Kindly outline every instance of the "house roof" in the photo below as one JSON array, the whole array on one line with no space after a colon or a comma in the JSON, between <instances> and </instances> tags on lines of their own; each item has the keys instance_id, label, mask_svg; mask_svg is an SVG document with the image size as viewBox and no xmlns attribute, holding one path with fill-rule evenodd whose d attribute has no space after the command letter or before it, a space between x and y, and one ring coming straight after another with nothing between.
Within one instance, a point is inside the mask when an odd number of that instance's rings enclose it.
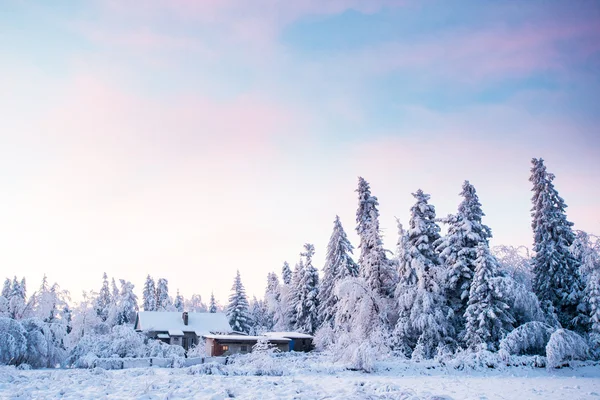
<instances>
[{"instance_id":1,"label":"house roof","mask_svg":"<svg viewBox=\"0 0 600 400\"><path fill-rule=\"evenodd\" d=\"M206 338L218 340L223 341L248 341L255 342L261 339L265 339L265 336L260 336L238 335L233 335L211 334L206 334L202 337ZM268 337L268 340L274 342L287 342L291 341L290 339L281 337Z\"/></svg>"},{"instance_id":2,"label":"house roof","mask_svg":"<svg viewBox=\"0 0 600 400\"><path fill-rule=\"evenodd\" d=\"M284 338L297 339L314 339L314 337L310 335L302 333L294 332L267 332L263 335L270 337Z\"/></svg>"},{"instance_id":3,"label":"house roof","mask_svg":"<svg viewBox=\"0 0 600 400\"><path fill-rule=\"evenodd\" d=\"M159 332L169 332L171 331L183 334L183 332L194 332L199 336L211 333L228 333L232 331L225 313L202 313L188 312L188 325L185 325L182 316L182 312L177 312L143 311L138 313L135 326L136 330Z\"/></svg>"}]
</instances>

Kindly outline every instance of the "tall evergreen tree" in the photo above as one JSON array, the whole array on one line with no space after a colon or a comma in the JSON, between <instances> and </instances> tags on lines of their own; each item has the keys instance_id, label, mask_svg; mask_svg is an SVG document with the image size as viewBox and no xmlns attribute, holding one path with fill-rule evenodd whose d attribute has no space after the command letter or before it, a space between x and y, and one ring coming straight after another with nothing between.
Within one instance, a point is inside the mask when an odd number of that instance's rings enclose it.
<instances>
[{"instance_id":1,"label":"tall evergreen tree","mask_svg":"<svg viewBox=\"0 0 600 400\"><path fill-rule=\"evenodd\" d=\"M303 258L298 262L295 266L289 286L284 300L287 308L286 313L288 325L292 329L296 329L299 317L298 313L301 302L301 286L304 279L305 270Z\"/></svg>"},{"instance_id":2,"label":"tall evergreen tree","mask_svg":"<svg viewBox=\"0 0 600 400\"><path fill-rule=\"evenodd\" d=\"M282 270L282 277L283 283L288 286L291 282L292 278L292 272L290 268L289 264L286 260L283 265Z\"/></svg>"},{"instance_id":3,"label":"tall evergreen tree","mask_svg":"<svg viewBox=\"0 0 600 400\"><path fill-rule=\"evenodd\" d=\"M120 292L115 280L115 278L112 278L112 279L111 283L112 301L114 305L118 300L120 295Z\"/></svg>"},{"instance_id":4,"label":"tall evergreen tree","mask_svg":"<svg viewBox=\"0 0 600 400\"><path fill-rule=\"evenodd\" d=\"M169 297L168 283L167 279L160 278L157 283L156 293L157 303L157 311L171 311L173 307L170 296Z\"/></svg>"},{"instance_id":5,"label":"tall evergreen tree","mask_svg":"<svg viewBox=\"0 0 600 400\"><path fill-rule=\"evenodd\" d=\"M94 304L96 312L98 316L103 322L107 320L109 313L110 308L113 301L109 286L108 278L106 273L103 273L103 281L102 286L96 299Z\"/></svg>"},{"instance_id":6,"label":"tall evergreen tree","mask_svg":"<svg viewBox=\"0 0 600 400\"><path fill-rule=\"evenodd\" d=\"M476 249L475 272L470 289L468 306L465 312L466 326L465 342L471 349L478 349L483 345L486 350L497 351L500 340L513 329L514 319L502 295L501 291L494 287L493 280L497 275L497 261L491 254L488 246L484 243L480 243Z\"/></svg>"},{"instance_id":7,"label":"tall evergreen tree","mask_svg":"<svg viewBox=\"0 0 600 400\"><path fill-rule=\"evenodd\" d=\"M217 311L217 307L215 299L214 294L215 293L211 292L210 302L208 312L211 313L216 313Z\"/></svg>"},{"instance_id":8,"label":"tall evergreen tree","mask_svg":"<svg viewBox=\"0 0 600 400\"><path fill-rule=\"evenodd\" d=\"M439 258L433 245L440 237L440 229L436 222L435 208L428 203L430 196L419 190L412 195L416 198L416 203L411 209L411 218L409 224L406 261L405 269L410 268L416 276L417 280L416 285L406 287L410 292L410 297L404 296L399 297L399 308L400 316L395 329L396 341L403 350L416 349L412 356L429 358L433 356L438 346L446 344L452 340L453 330L448 320L452 315L452 311L446 304L446 300L439 285L440 273Z\"/></svg>"},{"instance_id":9,"label":"tall evergreen tree","mask_svg":"<svg viewBox=\"0 0 600 400\"><path fill-rule=\"evenodd\" d=\"M155 282L153 278L149 274L146 279L143 291L143 307L144 311L156 311L157 307L157 294Z\"/></svg>"},{"instance_id":10,"label":"tall evergreen tree","mask_svg":"<svg viewBox=\"0 0 600 400\"><path fill-rule=\"evenodd\" d=\"M182 295L181 297L179 290L177 290L177 294L173 305L177 311L182 312L184 311L184 299Z\"/></svg>"},{"instance_id":11,"label":"tall evergreen tree","mask_svg":"<svg viewBox=\"0 0 600 400\"><path fill-rule=\"evenodd\" d=\"M227 314L229 321L229 323L233 330L238 332L249 333L251 328L251 322L249 312L249 305L243 284L238 270L231 290L232 292L229 298L229 303L227 309Z\"/></svg>"},{"instance_id":12,"label":"tall evergreen tree","mask_svg":"<svg viewBox=\"0 0 600 400\"><path fill-rule=\"evenodd\" d=\"M25 288L23 285L24 279L20 282L18 281L16 275L12 282L12 288L10 296L9 305L9 313L11 318L15 319L19 319L23 318L26 305L26 295Z\"/></svg>"},{"instance_id":13,"label":"tall evergreen tree","mask_svg":"<svg viewBox=\"0 0 600 400\"><path fill-rule=\"evenodd\" d=\"M336 316L338 299L335 293L335 285L343 279L358 276L358 266L352 258L353 248L348 238L337 215L334 221L334 227L328 244L325 264L323 268L323 279L319 291L319 300L320 304L319 313L322 323L332 324Z\"/></svg>"},{"instance_id":14,"label":"tall evergreen tree","mask_svg":"<svg viewBox=\"0 0 600 400\"><path fill-rule=\"evenodd\" d=\"M588 298L590 313L590 319L591 331L596 337L598 344L600 344L600 271L594 271L589 278L588 285L587 284L588 292Z\"/></svg>"},{"instance_id":15,"label":"tall evergreen tree","mask_svg":"<svg viewBox=\"0 0 600 400\"><path fill-rule=\"evenodd\" d=\"M445 288L448 301L454 312L455 320L455 329L461 333L465 327L464 315L468 304L470 287L475 271L475 263L477 259L477 249L480 244L488 245L489 238L491 238L491 229L482 223L483 212L474 186L465 180L460 194L463 198L458 208L458 213L448 219L449 227L447 235L435 243L446 273Z\"/></svg>"},{"instance_id":16,"label":"tall evergreen tree","mask_svg":"<svg viewBox=\"0 0 600 400\"><path fill-rule=\"evenodd\" d=\"M555 313L558 320L563 327L578 330L582 328L576 321L580 318L581 310L577 308L580 306L583 289L579 271L579 262L569 250L575 239L572 223L567 220L565 210L567 206L553 185L554 175L547 172L543 160L533 158L530 181L533 185L532 210L532 226L534 235L533 280L533 289L540 300L543 308L549 313Z\"/></svg>"},{"instance_id":17,"label":"tall evergreen tree","mask_svg":"<svg viewBox=\"0 0 600 400\"><path fill-rule=\"evenodd\" d=\"M304 245L305 251L301 254L305 259L305 268L298 285L298 292L297 317L295 327L299 330L311 334L315 332L319 324L319 318L318 314L319 302L318 298L319 294L319 281L317 269L313 266L312 261L315 251L313 245L308 243Z\"/></svg>"},{"instance_id":18,"label":"tall evergreen tree","mask_svg":"<svg viewBox=\"0 0 600 400\"><path fill-rule=\"evenodd\" d=\"M12 288L11 281L9 278L6 278L3 287L1 296L8 300L9 300L12 292Z\"/></svg>"},{"instance_id":19,"label":"tall evergreen tree","mask_svg":"<svg viewBox=\"0 0 600 400\"><path fill-rule=\"evenodd\" d=\"M359 204L356 216L357 225L356 229L360 239L360 254L358 263L360 267L360 272L371 288L384 297L392 297L393 295L397 277L392 262L387 258L386 253L383 247L379 225L379 219L378 202L377 197L371 195L369 183L361 177L359 177L358 191Z\"/></svg>"}]
</instances>

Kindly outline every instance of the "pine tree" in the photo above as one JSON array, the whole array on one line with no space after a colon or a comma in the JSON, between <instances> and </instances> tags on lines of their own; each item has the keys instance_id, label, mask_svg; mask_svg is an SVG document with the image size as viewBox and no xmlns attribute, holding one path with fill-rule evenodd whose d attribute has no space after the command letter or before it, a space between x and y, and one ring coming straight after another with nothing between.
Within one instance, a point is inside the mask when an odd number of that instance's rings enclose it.
<instances>
[{"instance_id":1,"label":"pine tree","mask_svg":"<svg viewBox=\"0 0 600 400\"><path fill-rule=\"evenodd\" d=\"M251 328L251 324L249 312L249 305L243 284L238 269L232 288L232 292L229 298L229 303L227 309L227 314L229 321L229 323L233 330L238 332L249 333Z\"/></svg>"},{"instance_id":2,"label":"pine tree","mask_svg":"<svg viewBox=\"0 0 600 400\"><path fill-rule=\"evenodd\" d=\"M297 312L295 327L297 330L311 334L315 332L319 325L319 318L318 314L319 302L318 298L319 292L319 281L317 269L313 266L312 261L315 251L313 245L307 243L304 247L306 251L300 254L305 258L305 264L304 271L298 283L298 295L297 293L298 302L296 306Z\"/></svg>"},{"instance_id":3,"label":"pine tree","mask_svg":"<svg viewBox=\"0 0 600 400\"><path fill-rule=\"evenodd\" d=\"M292 275L291 282L285 297L286 308L286 315L288 324L291 329L296 329L298 322L298 313L301 302L301 285L304 278L305 270L303 258L296 264Z\"/></svg>"},{"instance_id":4,"label":"pine tree","mask_svg":"<svg viewBox=\"0 0 600 400\"><path fill-rule=\"evenodd\" d=\"M12 294L12 289L11 280L8 278L7 277L4 283L1 296L5 298L6 300L10 300L11 292Z\"/></svg>"},{"instance_id":5,"label":"pine tree","mask_svg":"<svg viewBox=\"0 0 600 400\"><path fill-rule=\"evenodd\" d=\"M452 340L453 330L448 320L452 315L452 311L446 304L446 300L439 285L440 273L439 258L432 243L440 238L440 229L436 222L435 208L428 203L430 196L419 190L413 194L417 201L411 209L411 218L409 224L407 247L408 254L405 255L405 262L414 273L417 279L416 285L412 285L408 282L404 289L409 290L410 296L404 296L400 293L398 306L400 315L394 332L396 345L405 351L412 348L421 356L428 358L433 357L438 346L446 344Z\"/></svg>"},{"instance_id":6,"label":"pine tree","mask_svg":"<svg viewBox=\"0 0 600 400\"><path fill-rule=\"evenodd\" d=\"M113 304L116 303L120 295L120 292L115 281L115 278L112 278L111 286L112 296L111 295Z\"/></svg>"},{"instance_id":7,"label":"pine tree","mask_svg":"<svg viewBox=\"0 0 600 400\"><path fill-rule=\"evenodd\" d=\"M110 308L113 301L109 286L108 278L106 272L103 275L103 283L98 295L95 301L95 309L98 316L103 322L107 320Z\"/></svg>"},{"instance_id":8,"label":"pine tree","mask_svg":"<svg viewBox=\"0 0 600 400\"><path fill-rule=\"evenodd\" d=\"M156 305L158 311L171 311L172 307L172 304L168 289L168 280L163 278L158 280L156 289L157 307Z\"/></svg>"},{"instance_id":9,"label":"pine tree","mask_svg":"<svg viewBox=\"0 0 600 400\"><path fill-rule=\"evenodd\" d=\"M267 276L267 286L265 291L264 302L265 312L266 314L265 319L267 322L268 329L272 329L275 323L275 316L278 312L280 308L281 304L280 295L279 280L275 272L270 272Z\"/></svg>"},{"instance_id":10,"label":"pine tree","mask_svg":"<svg viewBox=\"0 0 600 400\"><path fill-rule=\"evenodd\" d=\"M471 349L479 349L482 345L486 350L494 351L498 349L498 344L503 337L514 328L513 325L515 321L501 293L492 283L497 274L497 261L491 254L488 246L484 243L480 243L476 249L475 272L470 289L468 306L465 312L466 326L465 342Z\"/></svg>"},{"instance_id":11,"label":"pine tree","mask_svg":"<svg viewBox=\"0 0 600 400\"><path fill-rule=\"evenodd\" d=\"M348 238L337 215L334 222L334 228L328 244L325 264L323 268L323 279L319 291L319 300L320 304L319 313L322 323L332 324L336 316L338 299L335 293L335 285L342 280L348 277L358 277L358 266L353 260L351 256L353 248Z\"/></svg>"},{"instance_id":12,"label":"pine tree","mask_svg":"<svg viewBox=\"0 0 600 400\"><path fill-rule=\"evenodd\" d=\"M285 285L289 285L291 283L292 277L292 272L288 263L289 262L284 262L282 269L282 278L283 282Z\"/></svg>"},{"instance_id":13,"label":"pine tree","mask_svg":"<svg viewBox=\"0 0 600 400\"><path fill-rule=\"evenodd\" d=\"M144 285L143 294L143 307L144 311L156 311L157 307L157 292L155 282L153 278L149 275L148 275Z\"/></svg>"},{"instance_id":14,"label":"pine tree","mask_svg":"<svg viewBox=\"0 0 600 400\"><path fill-rule=\"evenodd\" d=\"M210 302L208 312L211 313L216 313L217 311L217 307L215 299L214 294L215 293L211 292Z\"/></svg>"},{"instance_id":15,"label":"pine tree","mask_svg":"<svg viewBox=\"0 0 600 400\"><path fill-rule=\"evenodd\" d=\"M12 288L10 296L9 307L9 314L12 319L19 319L23 318L23 312L25 311L26 303L26 295L25 288L23 285L24 279L20 282L18 281L16 275L12 282Z\"/></svg>"},{"instance_id":16,"label":"pine tree","mask_svg":"<svg viewBox=\"0 0 600 400\"><path fill-rule=\"evenodd\" d=\"M177 294L175 299L174 306L177 311L182 312L184 311L184 299L182 295L181 297L179 290L177 290Z\"/></svg>"},{"instance_id":17,"label":"pine tree","mask_svg":"<svg viewBox=\"0 0 600 400\"><path fill-rule=\"evenodd\" d=\"M480 244L488 245L488 241L491 237L491 229L482 223L483 212L474 186L465 180L460 195L464 198L459 206L457 214L448 218L449 227L447 235L435 243L446 273L445 288L448 301L454 312L455 320L455 329L461 333L465 327L464 315L469 301L469 293L475 270L475 263L477 259L477 249Z\"/></svg>"},{"instance_id":18,"label":"pine tree","mask_svg":"<svg viewBox=\"0 0 600 400\"><path fill-rule=\"evenodd\" d=\"M596 271L591 274L588 283L588 298L590 314L591 332L596 335L599 340L600 338L600 271Z\"/></svg>"},{"instance_id":19,"label":"pine tree","mask_svg":"<svg viewBox=\"0 0 600 400\"><path fill-rule=\"evenodd\" d=\"M392 297L397 279L392 262L387 257L382 242L379 225L379 219L378 202L377 197L371 195L369 184L360 176L357 190L359 199L359 205L356 216L357 225L356 229L360 239L360 255L358 263L360 267L360 272L372 289L379 293L383 297Z\"/></svg>"},{"instance_id":20,"label":"pine tree","mask_svg":"<svg viewBox=\"0 0 600 400\"><path fill-rule=\"evenodd\" d=\"M570 329L581 330L581 326L576 322L581 312L578 308L581 301L583 287L579 272L579 262L569 250L575 239L572 229L572 223L567 220L565 210L567 206L553 185L554 175L547 172L542 159L533 159L530 180L533 184L532 211L532 225L534 236L534 249L535 255L532 262L534 274L533 289L545 310L549 313L554 312L562 326Z\"/></svg>"}]
</instances>

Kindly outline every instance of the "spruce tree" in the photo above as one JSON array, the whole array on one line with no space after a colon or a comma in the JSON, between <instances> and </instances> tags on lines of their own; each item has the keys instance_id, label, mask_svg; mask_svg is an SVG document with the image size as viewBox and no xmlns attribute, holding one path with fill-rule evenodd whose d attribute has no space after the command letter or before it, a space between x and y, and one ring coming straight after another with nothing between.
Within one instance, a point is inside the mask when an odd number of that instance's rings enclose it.
<instances>
[{"instance_id":1,"label":"spruce tree","mask_svg":"<svg viewBox=\"0 0 600 400\"><path fill-rule=\"evenodd\" d=\"M360 239L359 249L360 253L358 264L360 267L360 272L371 288L383 297L392 297L393 295L397 277L392 262L387 258L386 253L383 247L379 225L379 219L378 202L377 197L371 195L369 183L360 176L357 190L359 203L356 215L356 219L357 225L356 229Z\"/></svg>"},{"instance_id":2,"label":"spruce tree","mask_svg":"<svg viewBox=\"0 0 600 400\"><path fill-rule=\"evenodd\" d=\"M25 287L21 284L24 283L24 279L20 282L18 281L16 275L12 282L11 292L10 296L9 307L9 314L12 319L22 319L26 304L26 296Z\"/></svg>"},{"instance_id":3,"label":"spruce tree","mask_svg":"<svg viewBox=\"0 0 600 400\"><path fill-rule=\"evenodd\" d=\"M311 334L315 332L319 325L319 318L318 314L319 302L319 279L317 269L313 266L312 261L315 251L313 245L308 243L304 245L305 251L301 254L305 259L304 273L302 274L298 284L298 292L297 296L298 300L297 307L297 314L295 326L297 330Z\"/></svg>"},{"instance_id":4,"label":"spruce tree","mask_svg":"<svg viewBox=\"0 0 600 400\"><path fill-rule=\"evenodd\" d=\"M494 279L497 275L497 261L491 253L488 246L484 243L480 243L476 248L475 273L470 288L468 306L465 312L466 327L465 342L470 349L478 350L483 346L486 350L494 351L498 349L498 344L503 337L514 328L513 325L515 321L505 300L502 295L501 291L494 287Z\"/></svg>"},{"instance_id":5,"label":"spruce tree","mask_svg":"<svg viewBox=\"0 0 600 400\"><path fill-rule=\"evenodd\" d=\"M351 257L353 251L353 247L348 239L338 216L336 216L334 223L334 227L328 244L325 264L323 268L323 279L319 291L319 300L320 304L319 313L322 323L332 324L336 316L338 299L335 293L335 285L342 280L348 277L358 277L358 266Z\"/></svg>"},{"instance_id":6,"label":"spruce tree","mask_svg":"<svg viewBox=\"0 0 600 400\"><path fill-rule=\"evenodd\" d=\"M107 320L111 304L113 300L112 297L109 286L108 278L106 272L103 275L103 283L98 295L95 301L95 309L97 315L103 322Z\"/></svg>"},{"instance_id":7,"label":"spruce tree","mask_svg":"<svg viewBox=\"0 0 600 400\"><path fill-rule=\"evenodd\" d=\"M209 308L209 313L216 313L217 311L217 307L215 299L214 294L212 291L211 294Z\"/></svg>"},{"instance_id":8,"label":"spruce tree","mask_svg":"<svg viewBox=\"0 0 600 400\"><path fill-rule=\"evenodd\" d=\"M121 286L121 290L117 304L117 310L116 323L117 325L132 324L135 322L136 314L139 310L137 302L137 297L133 290L134 286L131 282L120 279Z\"/></svg>"},{"instance_id":9,"label":"spruce tree","mask_svg":"<svg viewBox=\"0 0 600 400\"><path fill-rule=\"evenodd\" d=\"M587 287L587 295L589 304L590 316L590 325L591 331L596 337L596 339L600 345L600 271L595 271L590 275Z\"/></svg>"},{"instance_id":10,"label":"spruce tree","mask_svg":"<svg viewBox=\"0 0 600 400\"><path fill-rule=\"evenodd\" d=\"M292 272L289 265L287 261L283 263L282 272L282 277L283 283L288 286L291 282L292 278Z\"/></svg>"},{"instance_id":11,"label":"spruce tree","mask_svg":"<svg viewBox=\"0 0 600 400\"><path fill-rule=\"evenodd\" d=\"M182 312L184 311L184 299L182 295L181 297L179 290L177 290L177 294L173 305L177 311Z\"/></svg>"},{"instance_id":12,"label":"spruce tree","mask_svg":"<svg viewBox=\"0 0 600 400\"><path fill-rule=\"evenodd\" d=\"M464 314L468 305L470 289L475 270L475 263L477 259L477 249L480 244L488 245L488 241L491 237L491 229L482 223L483 212L474 186L465 180L460 195L464 198L459 206L457 214L448 219L449 227L447 235L436 242L437 250L440 254L440 258L446 274L445 285L446 294L448 301L454 312L455 320L455 329L461 333L465 327Z\"/></svg>"},{"instance_id":13,"label":"spruce tree","mask_svg":"<svg viewBox=\"0 0 600 400\"><path fill-rule=\"evenodd\" d=\"M144 311L157 311L157 295L155 282L153 278L149 275L148 275L144 285L143 294L143 307Z\"/></svg>"},{"instance_id":14,"label":"spruce tree","mask_svg":"<svg viewBox=\"0 0 600 400\"><path fill-rule=\"evenodd\" d=\"M400 316L395 331L397 342L400 342L403 349L412 349L425 358L432 358L438 346L452 342L453 329L448 320L452 315L452 311L446 304L446 300L439 285L440 273L439 257L435 250L433 243L440 238L440 229L436 222L435 208L428 203L430 196L419 190L412 195L416 198L416 203L411 209L411 218L409 224L406 261L415 274L417 279L416 286L412 287L410 298L400 297L403 301L399 306Z\"/></svg>"},{"instance_id":15,"label":"spruce tree","mask_svg":"<svg viewBox=\"0 0 600 400\"><path fill-rule=\"evenodd\" d=\"M297 329L299 309L301 302L301 285L304 279L305 270L303 258L298 262L295 266L286 296L285 301L287 309L286 311L287 321L291 329Z\"/></svg>"},{"instance_id":16,"label":"spruce tree","mask_svg":"<svg viewBox=\"0 0 600 400\"><path fill-rule=\"evenodd\" d=\"M171 311L173 307L172 308L172 303L169 294L168 283L168 279L160 278L157 283L156 293L157 303L157 311Z\"/></svg>"},{"instance_id":17,"label":"spruce tree","mask_svg":"<svg viewBox=\"0 0 600 400\"><path fill-rule=\"evenodd\" d=\"M241 280L240 274L238 269L231 291L232 292L229 298L229 303L227 309L227 314L229 321L229 323L233 330L238 332L249 333L251 328L251 324L249 312L249 306L244 287Z\"/></svg>"},{"instance_id":18,"label":"spruce tree","mask_svg":"<svg viewBox=\"0 0 600 400\"><path fill-rule=\"evenodd\" d=\"M576 330L582 330L582 326L575 321L581 320L579 307L581 300L583 287L579 271L579 262L569 250L575 239L572 223L567 220L565 210L567 206L553 185L554 175L547 172L543 160L533 158L530 181L533 185L532 210L532 226L534 235L533 280L533 289L538 297L543 308L549 313L555 313L558 320L563 327Z\"/></svg>"}]
</instances>

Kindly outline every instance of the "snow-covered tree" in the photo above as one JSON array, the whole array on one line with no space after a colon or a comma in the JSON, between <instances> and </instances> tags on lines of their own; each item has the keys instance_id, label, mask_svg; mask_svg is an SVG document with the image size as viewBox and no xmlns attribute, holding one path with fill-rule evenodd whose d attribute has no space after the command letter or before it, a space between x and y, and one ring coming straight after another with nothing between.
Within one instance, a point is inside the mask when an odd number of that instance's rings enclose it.
<instances>
[{"instance_id":1,"label":"snow-covered tree","mask_svg":"<svg viewBox=\"0 0 600 400\"><path fill-rule=\"evenodd\" d=\"M207 312L208 310L207 306L203 303L201 295L197 294L193 294L189 300L185 300L184 307L187 311L192 312Z\"/></svg>"},{"instance_id":2,"label":"snow-covered tree","mask_svg":"<svg viewBox=\"0 0 600 400\"><path fill-rule=\"evenodd\" d=\"M280 288L278 276L274 272L270 272L267 276L267 286L265 291L264 302L265 311L268 329L272 329L275 323L275 316L279 309L281 304L280 297Z\"/></svg>"},{"instance_id":3,"label":"snow-covered tree","mask_svg":"<svg viewBox=\"0 0 600 400\"><path fill-rule=\"evenodd\" d=\"M149 275L148 275L145 282L143 292L143 307L144 311L156 311L157 307L157 292L155 282L153 278Z\"/></svg>"},{"instance_id":4,"label":"snow-covered tree","mask_svg":"<svg viewBox=\"0 0 600 400\"><path fill-rule=\"evenodd\" d=\"M10 297L12 293L12 289L11 280L8 278L7 277L4 283L1 295L3 297L7 300L10 300Z\"/></svg>"},{"instance_id":5,"label":"snow-covered tree","mask_svg":"<svg viewBox=\"0 0 600 400\"><path fill-rule=\"evenodd\" d=\"M26 297L25 278L23 278L21 282L18 281L16 275L12 281L11 292L9 302L9 314L11 318L16 319L21 319L24 317L24 313L26 309Z\"/></svg>"},{"instance_id":6,"label":"snow-covered tree","mask_svg":"<svg viewBox=\"0 0 600 400\"><path fill-rule=\"evenodd\" d=\"M335 216L334 227L328 244L325 264L323 268L323 277L321 285L319 289L319 300L320 304L319 313L322 323L331 324L336 317L338 299L335 295L335 285L339 282L347 277L354 277L358 276L358 266L352 258L353 247L348 239L340 221L339 216Z\"/></svg>"},{"instance_id":7,"label":"snow-covered tree","mask_svg":"<svg viewBox=\"0 0 600 400\"><path fill-rule=\"evenodd\" d=\"M392 297L393 295L397 279L393 264L387 257L383 246L379 224L379 219L378 202L377 197L371 195L370 187L367 181L359 176L358 190L358 207L356 215L356 219L357 225L356 229L360 239L359 249L360 253L358 264L360 267L360 272L370 286L384 297Z\"/></svg>"},{"instance_id":8,"label":"snow-covered tree","mask_svg":"<svg viewBox=\"0 0 600 400\"><path fill-rule=\"evenodd\" d=\"M597 339L600 339L600 271L595 271L597 272L592 273L588 281L587 290L587 296L589 304L590 324L591 332L596 335Z\"/></svg>"},{"instance_id":9,"label":"snow-covered tree","mask_svg":"<svg viewBox=\"0 0 600 400\"><path fill-rule=\"evenodd\" d=\"M288 262L287 261L283 263L282 272L282 277L283 283L288 286L291 282L292 278L292 271L290 267Z\"/></svg>"},{"instance_id":10,"label":"snow-covered tree","mask_svg":"<svg viewBox=\"0 0 600 400\"><path fill-rule=\"evenodd\" d=\"M313 334L319 326L319 317L318 313L319 303L319 279L317 269L313 266L312 261L315 251L313 245L308 243L304 245L305 251L301 254L305 259L305 265L304 272L299 282L298 289L297 317L295 325L296 329L306 333Z\"/></svg>"},{"instance_id":11,"label":"snow-covered tree","mask_svg":"<svg viewBox=\"0 0 600 400\"><path fill-rule=\"evenodd\" d=\"M515 246L498 245L500 246L495 246L491 249L492 253L498 261L499 268L499 272L501 275L509 277L522 284L529 290L532 291L532 284L533 276L530 253L528 248L524 246L513 247Z\"/></svg>"},{"instance_id":12,"label":"snow-covered tree","mask_svg":"<svg viewBox=\"0 0 600 400\"><path fill-rule=\"evenodd\" d=\"M534 246L533 269L534 273L533 288L545 310L550 313L554 312L562 326L566 328L581 329L581 325L577 321L583 311L579 308L581 301L583 286L580 277L579 262L569 249L576 238L572 229L572 223L567 220L565 210L567 206L553 185L554 175L547 172L543 160L533 158L530 181L533 185L532 210L532 225L534 236Z\"/></svg>"},{"instance_id":13,"label":"snow-covered tree","mask_svg":"<svg viewBox=\"0 0 600 400\"><path fill-rule=\"evenodd\" d=\"M22 325L17 321L11 318L6 318L0 317L0 364L19 365L25 357L27 350L27 345L26 332Z\"/></svg>"},{"instance_id":14,"label":"snow-covered tree","mask_svg":"<svg viewBox=\"0 0 600 400\"><path fill-rule=\"evenodd\" d=\"M290 284L283 286L288 286L288 290L284 291L285 297L282 299L286 306L286 320L290 329L296 329L298 318L298 313L301 302L301 285L304 278L305 268L303 259L300 259L298 263L295 265Z\"/></svg>"},{"instance_id":15,"label":"snow-covered tree","mask_svg":"<svg viewBox=\"0 0 600 400\"><path fill-rule=\"evenodd\" d=\"M114 300L111 293L109 286L108 278L106 273L103 273L103 281L102 286L95 301L95 308L98 316L102 321L106 321L108 317L109 311Z\"/></svg>"},{"instance_id":16,"label":"snow-covered tree","mask_svg":"<svg viewBox=\"0 0 600 400\"><path fill-rule=\"evenodd\" d=\"M438 347L452 342L453 328L449 321L453 315L452 310L448 307L439 283L441 271L438 255L435 250L434 244L440 237L440 229L436 222L435 208L428 203L430 196L419 190L412 195L417 199L415 205L411 207L411 217L409 223L407 247L407 252L402 268L404 277L416 276L416 284L405 280L399 285L396 295L398 299L399 318L394 331L395 345L402 351L407 352L418 348L419 357L432 358Z\"/></svg>"},{"instance_id":17,"label":"snow-covered tree","mask_svg":"<svg viewBox=\"0 0 600 400\"><path fill-rule=\"evenodd\" d=\"M497 350L500 340L513 329L514 319L504 298L499 290L493 286L493 279L497 274L497 262L491 254L488 245L481 242L477 247L477 257L475 261L475 274L472 281L469 296L468 306L465 312L466 326L465 342L471 349L479 349L483 346L487 350L493 351Z\"/></svg>"},{"instance_id":18,"label":"snow-covered tree","mask_svg":"<svg viewBox=\"0 0 600 400\"><path fill-rule=\"evenodd\" d=\"M252 322L252 326L251 331L252 334L261 334L272 329L273 325L273 321L269 314L266 306L264 300L258 300L255 295L250 303L250 318Z\"/></svg>"},{"instance_id":19,"label":"snow-covered tree","mask_svg":"<svg viewBox=\"0 0 600 400\"><path fill-rule=\"evenodd\" d=\"M114 305L117 301L120 295L120 292L115 280L115 278L112 278L111 287L112 297L111 295L112 304L110 305Z\"/></svg>"},{"instance_id":20,"label":"snow-covered tree","mask_svg":"<svg viewBox=\"0 0 600 400\"><path fill-rule=\"evenodd\" d=\"M556 368L566 365L573 360L587 360L589 352L589 347L584 339L575 332L564 329L557 329L551 336L546 347L547 363L547 368Z\"/></svg>"},{"instance_id":21,"label":"snow-covered tree","mask_svg":"<svg viewBox=\"0 0 600 400\"><path fill-rule=\"evenodd\" d=\"M157 303L157 311L172 311L173 307L171 299L169 295L168 283L167 279L162 278L158 279L156 291Z\"/></svg>"},{"instance_id":22,"label":"snow-covered tree","mask_svg":"<svg viewBox=\"0 0 600 400\"><path fill-rule=\"evenodd\" d=\"M482 223L483 212L475 188L469 181L464 181L460 195L464 198L458 208L457 214L448 218L449 227L447 235L436 242L437 250L440 254L440 258L445 271L444 285L448 301L453 310L455 318L455 329L460 332L464 329L465 322L463 318L468 303L471 284L475 271L475 265L477 257L477 249L480 244L488 245L488 241L491 237L491 229Z\"/></svg>"},{"instance_id":23,"label":"snow-covered tree","mask_svg":"<svg viewBox=\"0 0 600 400\"><path fill-rule=\"evenodd\" d=\"M67 334L66 325L61 323L45 322L37 318L30 318L20 321L26 332L27 351L23 361L34 368L50 368L62 363L66 356L66 351L64 343Z\"/></svg>"},{"instance_id":24,"label":"snow-covered tree","mask_svg":"<svg viewBox=\"0 0 600 400\"><path fill-rule=\"evenodd\" d=\"M229 321L229 323L233 330L238 332L249 333L251 328L251 322L249 312L249 305L243 284L242 284L239 269L236 274L229 299L229 303L227 309L227 314Z\"/></svg>"},{"instance_id":25,"label":"snow-covered tree","mask_svg":"<svg viewBox=\"0 0 600 400\"><path fill-rule=\"evenodd\" d=\"M217 311L217 307L215 299L214 294L212 291L211 294L210 301L208 311L210 313L216 313Z\"/></svg>"},{"instance_id":26,"label":"snow-covered tree","mask_svg":"<svg viewBox=\"0 0 600 400\"><path fill-rule=\"evenodd\" d=\"M173 305L177 311L182 312L184 311L184 299L182 295L181 296L179 290L177 290L177 293L174 304Z\"/></svg>"},{"instance_id":27,"label":"snow-covered tree","mask_svg":"<svg viewBox=\"0 0 600 400\"><path fill-rule=\"evenodd\" d=\"M106 332L109 330L108 323L103 323L101 317L97 315L93 294L83 292L82 299L75 308L73 313L72 328L68 336L68 348L74 348L85 335L89 335L96 332L99 327ZM111 308L111 315L113 311Z\"/></svg>"},{"instance_id":28,"label":"snow-covered tree","mask_svg":"<svg viewBox=\"0 0 600 400\"><path fill-rule=\"evenodd\" d=\"M133 324L135 322L136 314L139 310L137 302L137 297L133 290L134 286L131 282L120 279L121 287L121 291L115 308L113 312L114 318L115 325Z\"/></svg>"}]
</instances>

